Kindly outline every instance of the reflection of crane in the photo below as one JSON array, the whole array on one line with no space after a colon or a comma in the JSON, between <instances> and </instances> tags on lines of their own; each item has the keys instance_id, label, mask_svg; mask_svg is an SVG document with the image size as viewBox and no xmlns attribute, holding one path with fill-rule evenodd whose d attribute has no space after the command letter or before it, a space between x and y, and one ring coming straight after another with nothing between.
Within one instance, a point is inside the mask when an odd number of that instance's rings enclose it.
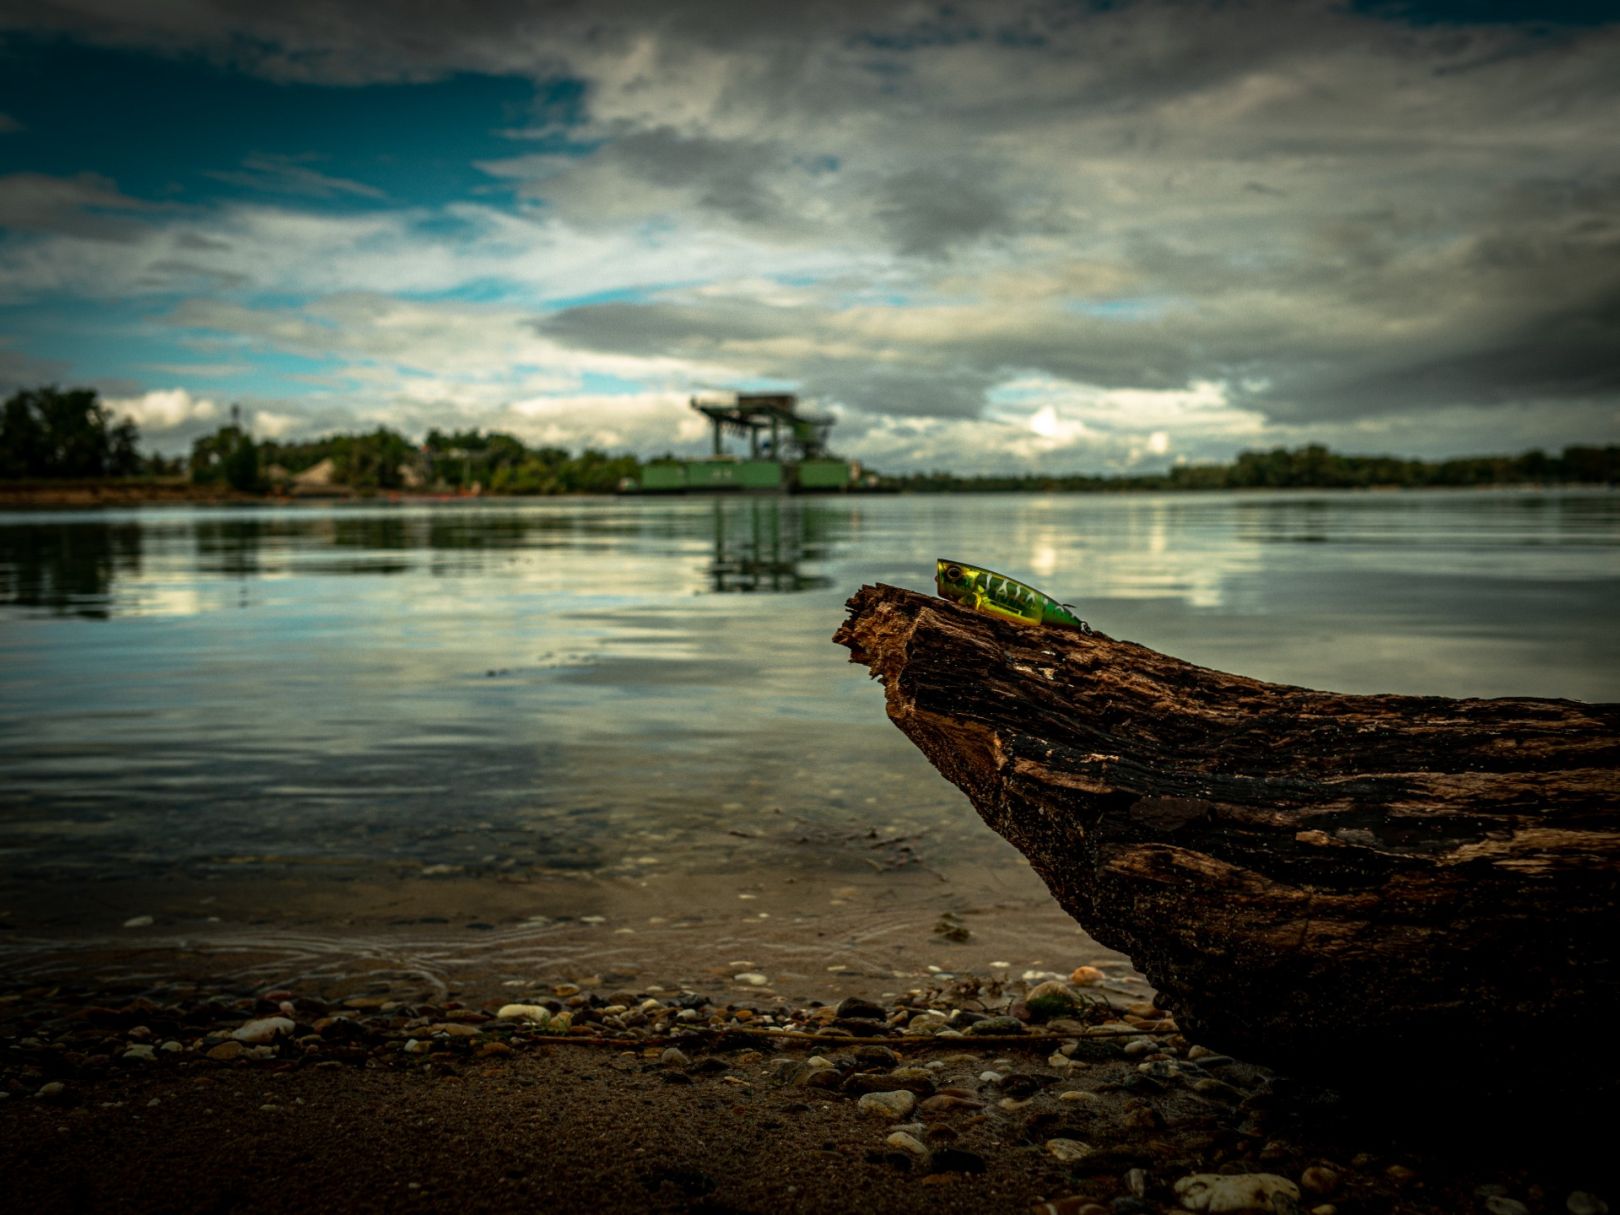
<instances>
[{"instance_id":1,"label":"reflection of crane","mask_svg":"<svg viewBox=\"0 0 1620 1215\"><path fill-rule=\"evenodd\" d=\"M809 460L825 457L828 433L835 419L800 414L797 409L797 398L794 394L728 393L730 400L705 400L694 397L690 406L710 418L713 434L713 453L717 458L723 454L723 436L728 433L748 437L750 457L756 459L764 455L778 460L787 459ZM789 448L784 455L784 440Z\"/></svg>"}]
</instances>

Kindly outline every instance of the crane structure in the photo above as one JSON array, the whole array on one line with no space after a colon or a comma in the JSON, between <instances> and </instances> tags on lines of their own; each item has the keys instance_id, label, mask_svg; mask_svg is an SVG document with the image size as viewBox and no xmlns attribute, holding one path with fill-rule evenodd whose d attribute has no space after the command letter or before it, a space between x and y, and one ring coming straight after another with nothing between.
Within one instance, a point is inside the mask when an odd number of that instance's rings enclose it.
<instances>
[{"instance_id":1,"label":"crane structure","mask_svg":"<svg viewBox=\"0 0 1620 1215\"><path fill-rule=\"evenodd\" d=\"M654 493L750 491L835 492L853 488L859 476L858 466L829 453L828 436L835 419L801 412L796 394L728 392L691 397L690 407L708 418L712 431L712 454L704 460L654 460L643 467L640 481L631 487L635 492ZM747 440L746 454L736 455L727 452L726 438Z\"/></svg>"}]
</instances>

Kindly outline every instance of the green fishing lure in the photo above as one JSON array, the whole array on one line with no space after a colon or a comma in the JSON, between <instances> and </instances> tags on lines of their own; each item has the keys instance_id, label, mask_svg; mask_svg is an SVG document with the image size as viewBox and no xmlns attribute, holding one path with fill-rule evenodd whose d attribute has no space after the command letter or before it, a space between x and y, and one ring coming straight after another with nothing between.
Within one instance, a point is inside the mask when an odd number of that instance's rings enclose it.
<instances>
[{"instance_id":1,"label":"green fishing lure","mask_svg":"<svg viewBox=\"0 0 1620 1215\"><path fill-rule=\"evenodd\" d=\"M1076 615L1070 605L1062 604L1033 587L995 572L961 562L941 558L936 560L936 590L942 598L997 617L1029 625L1064 627L1090 633L1091 627Z\"/></svg>"}]
</instances>

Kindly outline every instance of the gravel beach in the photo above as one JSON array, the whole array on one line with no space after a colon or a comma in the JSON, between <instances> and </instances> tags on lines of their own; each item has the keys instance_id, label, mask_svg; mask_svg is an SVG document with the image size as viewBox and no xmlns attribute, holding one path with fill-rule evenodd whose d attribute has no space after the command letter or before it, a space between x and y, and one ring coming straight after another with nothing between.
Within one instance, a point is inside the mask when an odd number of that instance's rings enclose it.
<instances>
[{"instance_id":1,"label":"gravel beach","mask_svg":"<svg viewBox=\"0 0 1620 1215\"><path fill-rule=\"evenodd\" d=\"M518 985L427 1003L383 993L350 996L198 985L17 987L0 994L0 1160L15 1209L36 1212L384 1211L1031 1212L1100 1215L1179 1211L1372 1212L1601 1213L1612 1190L1608 1154L1573 1131L1593 1121L1573 1111L1451 1110L1415 1076L1411 1092L1340 1097L1189 1043L1152 1001L1111 996L1104 971L1084 966L1065 976L953 977L884 997L851 978L844 999L793 1004L771 992L768 975L738 970L707 992L644 980L626 988L598 974Z\"/></svg>"}]
</instances>

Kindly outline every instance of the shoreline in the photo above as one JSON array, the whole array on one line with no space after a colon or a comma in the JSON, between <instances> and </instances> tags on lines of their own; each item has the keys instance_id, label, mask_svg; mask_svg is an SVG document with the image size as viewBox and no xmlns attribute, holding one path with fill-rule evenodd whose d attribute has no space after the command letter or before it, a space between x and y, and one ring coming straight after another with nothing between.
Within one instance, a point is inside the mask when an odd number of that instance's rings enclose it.
<instances>
[{"instance_id":1,"label":"shoreline","mask_svg":"<svg viewBox=\"0 0 1620 1215\"><path fill-rule=\"evenodd\" d=\"M1413 1090L1346 1099L1189 1043L1148 1000L1098 999L1095 975L1078 971L1061 1015L1041 1021L1026 998L1041 979L962 976L891 993L794 1003L756 987L743 971L708 986L574 974L507 984L504 996L429 999L398 979L372 982L372 993L341 997L220 982L62 983L0 992L0 1027L11 1047L0 1070L0 1161L17 1202L32 1211L481 1210L779 1212L1050 1212L1054 1215L1143 1215L1187 1209L1213 1185L1276 1196L1242 1209L1332 1214L1602 1211L1610 1169L1595 1125L1592 1148L1524 1130L1547 1111L1451 1109L1454 1136L1402 1109L1444 1100L1413 1077Z\"/></svg>"},{"instance_id":2,"label":"shoreline","mask_svg":"<svg viewBox=\"0 0 1620 1215\"><path fill-rule=\"evenodd\" d=\"M1598 482L1564 483L1510 483L1458 486L1360 486L1224 487L968 490L854 490L839 494L787 495L777 491L731 491L711 493L675 493L457 494L401 490L357 491L317 495L250 494L185 483L169 485L131 485L113 482L68 482L61 485L0 482L0 511L90 510L150 506L252 506L312 507L491 503L500 504L621 498L671 500L785 498L907 497L996 496L1026 494L1082 497L1143 496L1204 496L1214 494L1246 494L1277 496L1317 494L1374 495L1404 494L1616 492L1616 486Z\"/></svg>"}]
</instances>

